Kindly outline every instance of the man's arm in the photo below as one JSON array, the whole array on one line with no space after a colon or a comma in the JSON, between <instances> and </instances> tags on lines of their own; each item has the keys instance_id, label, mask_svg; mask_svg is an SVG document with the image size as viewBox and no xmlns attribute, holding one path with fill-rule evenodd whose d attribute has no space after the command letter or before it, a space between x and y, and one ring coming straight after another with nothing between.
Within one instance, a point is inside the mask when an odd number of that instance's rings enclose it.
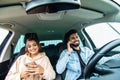
<instances>
[{"instance_id":1,"label":"man's arm","mask_svg":"<svg viewBox=\"0 0 120 80\"><path fill-rule=\"evenodd\" d=\"M64 50L61 54L59 59L58 60L57 64L56 65L56 69L57 73L61 74L66 68L66 66L69 60L69 55L67 50Z\"/></svg>"}]
</instances>

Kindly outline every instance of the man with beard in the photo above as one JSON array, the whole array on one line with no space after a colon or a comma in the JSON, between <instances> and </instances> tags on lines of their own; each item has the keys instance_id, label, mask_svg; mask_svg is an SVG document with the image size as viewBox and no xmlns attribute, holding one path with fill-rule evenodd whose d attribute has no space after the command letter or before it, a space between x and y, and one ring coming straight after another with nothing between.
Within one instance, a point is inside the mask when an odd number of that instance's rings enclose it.
<instances>
[{"instance_id":1,"label":"man with beard","mask_svg":"<svg viewBox=\"0 0 120 80\"><path fill-rule=\"evenodd\" d=\"M85 77L82 75L83 71L83 70L88 61L94 53L93 51L86 47L80 46L80 39L78 35L76 30L74 29L73 29L69 31L65 34L64 39L64 44L66 45L66 49L64 49L61 53L60 58L59 58L57 63L56 66L56 70L58 74L61 74L66 71L65 78L64 80L77 80Z\"/></svg>"}]
</instances>

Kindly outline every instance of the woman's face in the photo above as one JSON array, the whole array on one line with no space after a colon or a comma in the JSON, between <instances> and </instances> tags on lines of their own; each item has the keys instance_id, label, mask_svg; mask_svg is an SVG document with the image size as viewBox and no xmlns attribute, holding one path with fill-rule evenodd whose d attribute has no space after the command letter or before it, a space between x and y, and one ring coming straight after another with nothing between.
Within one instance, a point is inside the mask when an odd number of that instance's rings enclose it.
<instances>
[{"instance_id":1,"label":"woman's face","mask_svg":"<svg viewBox=\"0 0 120 80\"><path fill-rule=\"evenodd\" d=\"M30 53L31 56L37 55L39 52L39 47L37 43L33 40L29 41L26 42L26 46L28 53Z\"/></svg>"}]
</instances>

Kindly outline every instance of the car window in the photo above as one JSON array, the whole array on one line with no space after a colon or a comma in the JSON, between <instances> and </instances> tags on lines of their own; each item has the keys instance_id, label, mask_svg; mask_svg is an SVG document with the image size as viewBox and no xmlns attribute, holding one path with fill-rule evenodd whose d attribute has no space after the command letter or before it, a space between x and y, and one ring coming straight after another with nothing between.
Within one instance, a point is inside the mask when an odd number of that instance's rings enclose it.
<instances>
[{"instance_id":1,"label":"car window","mask_svg":"<svg viewBox=\"0 0 120 80\"><path fill-rule=\"evenodd\" d=\"M9 35L9 30L4 29L0 28L0 54L1 56L3 49L4 51L4 47L5 47L8 40L11 35ZM0 61L1 61L1 60L0 59Z\"/></svg>"},{"instance_id":2,"label":"car window","mask_svg":"<svg viewBox=\"0 0 120 80\"><path fill-rule=\"evenodd\" d=\"M24 46L25 46L24 41L24 35L21 35L17 43L16 47L14 51L14 54L19 53L21 48ZM40 43L42 47L47 46L51 44L54 44L55 45L63 41L61 40L48 40L46 41L40 41Z\"/></svg>"},{"instance_id":3,"label":"car window","mask_svg":"<svg viewBox=\"0 0 120 80\"><path fill-rule=\"evenodd\" d=\"M3 41L6 37L8 35L9 31L4 29L0 28L0 47Z\"/></svg>"},{"instance_id":4,"label":"car window","mask_svg":"<svg viewBox=\"0 0 120 80\"><path fill-rule=\"evenodd\" d=\"M101 23L93 25L92 25L85 28L85 30L88 35L95 46L96 48L100 48L107 43L113 40L120 38L120 30L119 26L120 28L120 23L108 23L110 24L106 23Z\"/></svg>"},{"instance_id":5,"label":"car window","mask_svg":"<svg viewBox=\"0 0 120 80\"><path fill-rule=\"evenodd\" d=\"M44 44L44 46L46 46L53 44L56 45L61 42L63 41L61 40L48 40L44 41L41 41L39 42Z\"/></svg>"},{"instance_id":6,"label":"car window","mask_svg":"<svg viewBox=\"0 0 120 80\"><path fill-rule=\"evenodd\" d=\"M114 29L120 34L120 23L113 22L115 23L109 23L112 27Z\"/></svg>"},{"instance_id":7,"label":"car window","mask_svg":"<svg viewBox=\"0 0 120 80\"><path fill-rule=\"evenodd\" d=\"M9 51L11 51L12 53L13 47L11 43L11 39L13 38L14 34L14 32L7 29L0 28L0 62L1 62L8 59L10 55L8 54L5 54L7 50L9 54L10 53ZM9 44L11 45L9 50L8 51Z\"/></svg>"},{"instance_id":8,"label":"car window","mask_svg":"<svg viewBox=\"0 0 120 80\"><path fill-rule=\"evenodd\" d=\"M24 35L21 35L20 38L19 38L15 48L14 53L15 54L21 51L20 50L20 49L25 46L24 41Z\"/></svg>"},{"instance_id":9,"label":"car window","mask_svg":"<svg viewBox=\"0 0 120 80\"><path fill-rule=\"evenodd\" d=\"M112 0L114 1L118 4L120 5L120 0Z\"/></svg>"}]
</instances>

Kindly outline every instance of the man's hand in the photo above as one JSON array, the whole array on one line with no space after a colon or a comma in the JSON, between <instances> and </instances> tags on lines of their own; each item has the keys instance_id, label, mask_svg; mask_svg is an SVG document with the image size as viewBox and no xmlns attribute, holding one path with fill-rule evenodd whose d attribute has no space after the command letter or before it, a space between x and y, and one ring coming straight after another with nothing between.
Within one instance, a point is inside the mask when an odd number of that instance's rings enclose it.
<instances>
[{"instance_id":1,"label":"man's hand","mask_svg":"<svg viewBox=\"0 0 120 80\"><path fill-rule=\"evenodd\" d=\"M73 51L73 50L70 45L72 43L69 41L68 40L67 47L69 54Z\"/></svg>"}]
</instances>

